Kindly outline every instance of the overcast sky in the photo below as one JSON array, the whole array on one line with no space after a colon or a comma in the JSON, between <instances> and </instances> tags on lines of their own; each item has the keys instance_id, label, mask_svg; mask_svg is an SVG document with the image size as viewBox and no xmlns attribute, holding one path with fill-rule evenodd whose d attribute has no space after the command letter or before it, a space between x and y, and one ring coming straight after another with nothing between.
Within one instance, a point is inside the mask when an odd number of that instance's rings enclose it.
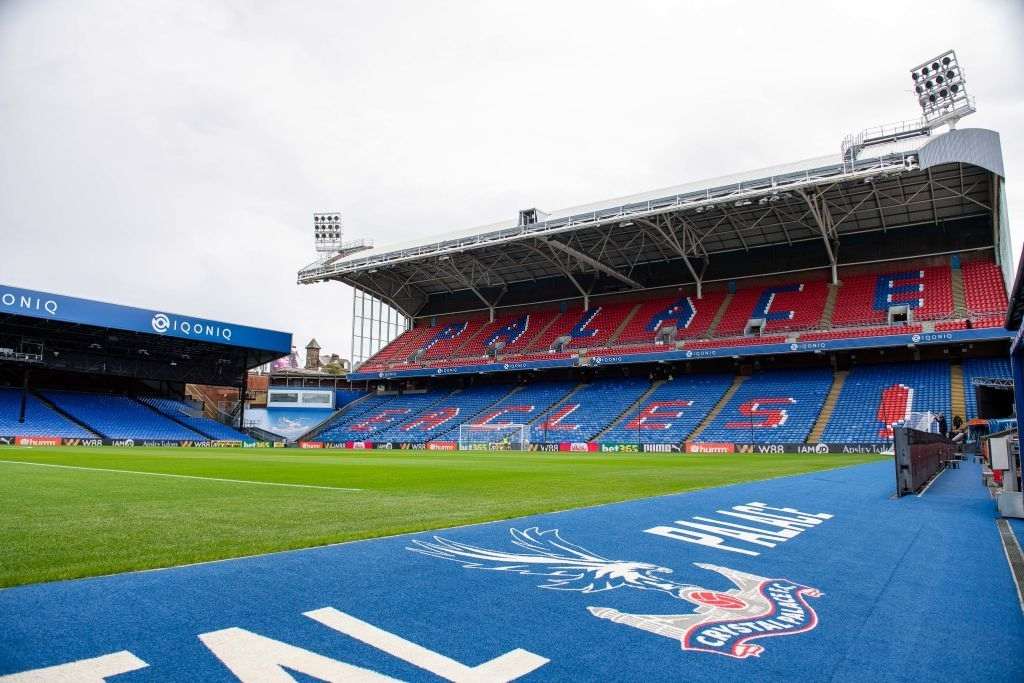
<instances>
[{"instance_id":1,"label":"overcast sky","mask_svg":"<svg viewBox=\"0 0 1024 683\"><path fill-rule=\"evenodd\" d=\"M0 283L292 331L299 346L315 335L326 351L348 352L351 299L338 283L298 287L295 272L314 259L310 223L313 210L342 210L348 238L369 237L379 244L512 218L521 207L553 209L838 151L844 134L918 115L908 68L955 47L980 110L960 125L1001 131L1017 250L1024 225L1024 90L1024 1L886 2L557 2L547 1L383 2L232 0L0 0Z\"/></svg>"}]
</instances>

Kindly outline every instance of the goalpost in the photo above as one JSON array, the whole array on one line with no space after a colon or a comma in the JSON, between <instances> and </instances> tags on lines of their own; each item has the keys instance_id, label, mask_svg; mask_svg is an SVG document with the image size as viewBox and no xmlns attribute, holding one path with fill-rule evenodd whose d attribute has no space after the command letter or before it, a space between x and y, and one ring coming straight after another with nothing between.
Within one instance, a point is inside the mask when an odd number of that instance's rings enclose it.
<instances>
[{"instance_id":1,"label":"goalpost","mask_svg":"<svg viewBox=\"0 0 1024 683\"><path fill-rule=\"evenodd\" d=\"M459 428L459 439L458 444L459 450L529 450L529 442L530 426L526 424L489 424L481 425L461 424Z\"/></svg>"}]
</instances>

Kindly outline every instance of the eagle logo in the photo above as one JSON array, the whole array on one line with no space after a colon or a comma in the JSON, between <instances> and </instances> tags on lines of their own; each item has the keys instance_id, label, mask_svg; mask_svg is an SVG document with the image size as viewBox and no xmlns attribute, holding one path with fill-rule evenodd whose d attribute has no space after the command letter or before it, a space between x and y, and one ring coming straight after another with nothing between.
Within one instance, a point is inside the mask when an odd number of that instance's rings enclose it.
<instances>
[{"instance_id":1,"label":"eagle logo","mask_svg":"<svg viewBox=\"0 0 1024 683\"><path fill-rule=\"evenodd\" d=\"M593 594L625 588L661 593L691 606L687 612L660 614L628 614L610 607L587 606L590 615L679 641L682 650L717 654L738 659L761 656L765 648L753 642L762 638L803 633L816 627L818 618L806 599L822 597L817 589L785 579L764 577L705 563L694 563L695 567L719 573L734 584L732 589L718 591L673 579L673 569L646 562L609 559L563 539L558 529L546 530L533 527L522 530L510 528L512 550L491 550L435 536L430 541L414 540L408 550L427 556L459 563L466 569L507 572L544 578L539 588Z\"/></svg>"}]
</instances>

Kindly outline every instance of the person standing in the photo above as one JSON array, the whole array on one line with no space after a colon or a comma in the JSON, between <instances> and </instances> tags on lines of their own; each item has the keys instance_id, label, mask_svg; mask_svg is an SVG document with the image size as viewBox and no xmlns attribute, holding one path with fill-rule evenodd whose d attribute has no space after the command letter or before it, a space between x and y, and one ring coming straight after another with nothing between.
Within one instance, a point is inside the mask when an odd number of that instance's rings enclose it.
<instances>
[{"instance_id":1,"label":"person standing","mask_svg":"<svg viewBox=\"0 0 1024 683\"><path fill-rule=\"evenodd\" d=\"M944 414L940 414L938 417L938 429L940 434L944 437L948 437L948 424L946 418Z\"/></svg>"}]
</instances>

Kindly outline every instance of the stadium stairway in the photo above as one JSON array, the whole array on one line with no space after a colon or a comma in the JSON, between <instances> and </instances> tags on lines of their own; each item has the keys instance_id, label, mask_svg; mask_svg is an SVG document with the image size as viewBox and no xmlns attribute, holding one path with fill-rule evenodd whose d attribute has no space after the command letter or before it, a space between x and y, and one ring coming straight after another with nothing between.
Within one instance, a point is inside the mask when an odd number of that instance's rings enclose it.
<instances>
[{"instance_id":1,"label":"stadium stairway","mask_svg":"<svg viewBox=\"0 0 1024 683\"><path fill-rule=\"evenodd\" d=\"M637 405L638 411L627 414L625 419L603 436L599 441L611 444L620 443L679 444L687 439L707 414L713 410L735 379L732 374L687 374L665 381L651 393L647 399Z\"/></svg>"},{"instance_id":2,"label":"stadium stairway","mask_svg":"<svg viewBox=\"0 0 1024 683\"><path fill-rule=\"evenodd\" d=\"M703 336L709 339L714 337L718 326L731 304L734 294L733 292L728 292L719 307L705 333Z\"/></svg>"},{"instance_id":3,"label":"stadium stairway","mask_svg":"<svg viewBox=\"0 0 1024 683\"><path fill-rule=\"evenodd\" d=\"M206 437L154 410L131 397L122 395L65 391L47 391L44 396L67 413L73 415L91 430L111 439L126 439L182 441L206 441Z\"/></svg>"},{"instance_id":4,"label":"stadium stairway","mask_svg":"<svg viewBox=\"0 0 1024 683\"><path fill-rule=\"evenodd\" d=\"M848 371L837 371L834 375L833 383L828 395L827 395L820 414L807 439L807 443L819 443L826 426L830 420L833 413L843 386L849 373Z\"/></svg>"},{"instance_id":5,"label":"stadium stairway","mask_svg":"<svg viewBox=\"0 0 1024 683\"><path fill-rule=\"evenodd\" d=\"M357 415L353 415L344 420L335 422L319 436L325 441L377 441L380 434L398 424L404 423L414 416L428 410L449 397L452 392L446 389L434 389L425 391L409 392L387 395L380 400Z\"/></svg>"},{"instance_id":6,"label":"stadium stairway","mask_svg":"<svg viewBox=\"0 0 1024 683\"><path fill-rule=\"evenodd\" d=\"M137 397L136 401L163 417L168 418L210 440L217 441L240 441L246 443L253 443L255 439L227 425L205 416L205 414L193 415L188 413L189 407L185 402L175 399L168 399L156 397Z\"/></svg>"},{"instance_id":7,"label":"stadium stairway","mask_svg":"<svg viewBox=\"0 0 1024 683\"><path fill-rule=\"evenodd\" d=\"M642 394L631 404L624 409L614 420L598 433L594 436L593 441L600 442L603 437L621 424L629 415L636 414L640 408L651 396L658 388L664 384L666 380L657 380Z\"/></svg>"},{"instance_id":8,"label":"stadium stairway","mask_svg":"<svg viewBox=\"0 0 1024 683\"><path fill-rule=\"evenodd\" d=\"M643 305L642 303L638 303L632 307L628 313L624 316L619 324L606 341L604 345L609 346L615 345L619 338L622 332L636 315Z\"/></svg>"},{"instance_id":9,"label":"stadium stairway","mask_svg":"<svg viewBox=\"0 0 1024 683\"><path fill-rule=\"evenodd\" d=\"M945 414L948 421L951 413L951 370L947 361L922 361L916 362L854 366L845 382L834 412L823 433L821 440L827 443L887 443L892 441L892 425L905 419L910 412L928 411Z\"/></svg>"},{"instance_id":10,"label":"stadium stairway","mask_svg":"<svg viewBox=\"0 0 1024 683\"><path fill-rule=\"evenodd\" d=\"M529 349L532 349L535 342L539 339L543 338L550 328L557 323L564 313L561 313L552 317L543 326L537 333L531 336L519 346L518 350L514 351L512 355L525 352Z\"/></svg>"},{"instance_id":11,"label":"stadium stairway","mask_svg":"<svg viewBox=\"0 0 1024 683\"><path fill-rule=\"evenodd\" d=\"M650 380L646 378L608 378L579 386L531 424L531 443L589 442L628 406L634 403L637 396L646 393L650 387Z\"/></svg>"},{"instance_id":12,"label":"stadium stairway","mask_svg":"<svg viewBox=\"0 0 1024 683\"><path fill-rule=\"evenodd\" d=\"M296 441L315 441L319 435L325 431L337 421L341 419L353 416L379 396L376 393L370 392L363 396L348 403L339 410L330 415L303 435L297 438Z\"/></svg>"},{"instance_id":13,"label":"stadium stairway","mask_svg":"<svg viewBox=\"0 0 1024 683\"><path fill-rule=\"evenodd\" d=\"M950 366L951 388L951 415L947 416L950 426L951 424L953 415L959 415L962 417L966 415L966 401L963 366L958 363L955 363Z\"/></svg>"},{"instance_id":14,"label":"stadium stairway","mask_svg":"<svg viewBox=\"0 0 1024 683\"><path fill-rule=\"evenodd\" d=\"M513 387L505 384L501 384L455 390L448 396L412 417L382 431L375 435L375 440L383 442L400 443L423 443L439 439L442 435L447 434L495 403L506 399L520 390L521 386Z\"/></svg>"},{"instance_id":15,"label":"stadium stairway","mask_svg":"<svg viewBox=\"0 0 1024 683\"><path fill-rule=\"evenodd\" d=\"M690 434L686 439L692 441L697 440L704 431L715 419L749 377L737 375L734 379L731 385L721 397L712 409ZM727 298L725 304L729 303Z\"/></svg>"},{"instance_id":16,"label":"stadium stairway","mask_svg":"<svg viewBox=\"0 0 1024 683\"><path fill-rule=\"evenodd\" d=\"M55 437L92 439L98 436L78 421L58 410L50 403L31 392L27 395L25 421L19 423L22 393L20 389L0 388L0 435L10 436Z\"/></svg>"},{"instance_id":17,"label":"stadium stairway","mask_svg":"<svg viewBox=\"0 0 1024 683\"><path fill-rule=\"evenodd\" d=\"M779 444L803 443L807 438L821 410L825 399L833 383L833 374L830 368L798 370L767 370L753 375L739 388L715 419L705 428L701 435L708 442Z\"/></svg>"},{"instance_id":18,"label":"stadium stairway","mask_svg":"<svg viewBox=\"0 0 1024 683\"><path fill-rule=\"evenodd\" d=\"M963 318L967 316L967 310L964 286L963 271L958 267L953 267L951 271L952 278L951 285L954 307L954 315L958 318Z\"/></svg>"},{"instance_id":19,"label":"stadium stairway","mask_svg":"<svg viewBox=\"0 0 1024 683\"><path fill-rule=\"evenodd\" d=\"M109 438L108 436L92 427L71 413L65 410L41 392L31 392L31 395L35 397L38 401L51 410L71 422L85 430L91 436L87 438L101 437L102 438Z\"/></svg>"},{"instance_id":20,"label":"stadium stairway","mask_svg":"<svg viewBox=\"0 0 1024 683\"><path fill-rule=\"evenodd\" d=\"M842 284L829 284L825 305L819 327L826 330L831 328L833 316L835 309L839 289Z\"/></svg>"}]
</instances>

